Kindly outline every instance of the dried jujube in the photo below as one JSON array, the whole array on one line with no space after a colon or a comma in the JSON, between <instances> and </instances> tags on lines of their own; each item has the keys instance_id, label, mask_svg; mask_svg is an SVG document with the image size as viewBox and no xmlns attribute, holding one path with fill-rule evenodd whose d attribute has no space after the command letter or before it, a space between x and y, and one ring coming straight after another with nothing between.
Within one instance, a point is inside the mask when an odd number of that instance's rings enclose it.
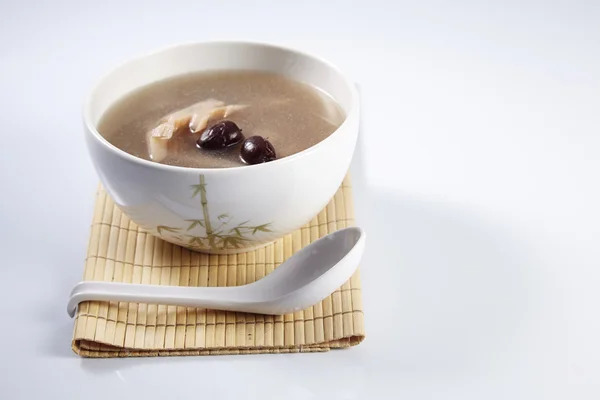
<instances>
[{"instance_id":1,"label":"dried jujube","mask_svg":"<svg viewBox=\"0 0 600 400\"><path fill-rule=\"evenodd\" d=\"M271 161L276 159L276 153L272 144L266 139L261 136L253 136L244 140L240 151L240 159L247 164L258 164Z\"/></svg>"},{"instance_id":2,"label":"dried jujube","mask_svg":"<svg viewBox=\"0 0 600 400\"><path fill-rule=\"evenodd\" d=\"M244 138L242 131L233 121L225 120L218 123L207 128L203 131L197 142L197 147L204 149L213 150L221 149L232 146L242 141Z\"/></svg>"}]
</instances>

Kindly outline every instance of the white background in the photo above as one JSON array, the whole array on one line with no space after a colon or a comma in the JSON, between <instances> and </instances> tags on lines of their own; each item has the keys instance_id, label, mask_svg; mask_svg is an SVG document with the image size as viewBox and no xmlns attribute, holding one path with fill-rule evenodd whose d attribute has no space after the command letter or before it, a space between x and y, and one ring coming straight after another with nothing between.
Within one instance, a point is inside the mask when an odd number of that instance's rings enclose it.
<instances>
[{"instance_id":1,"label":"white background","mask_svg":"<svg viewBox=\"0 0 600 400\"><path fill-rule=\"evenodd\" d=\"M1 167L0 398L150 399L206 398L315 399L600 399L600 3L591 1L485 2L375 1L162 1L31 2L0 1L0 91ZM357 217L370 236L362 268L367 339L358 348L321 354L106 360L84 360L71 353L72 322L64 310L70 287L81 278L97 179L83 143L81 112L83 98L99 76L130 57L176 43L212 39L258 40L291 46L326 57L353 76L361 87L363 110L361 138L354 166Z\"/></svg>"}]
</instances>

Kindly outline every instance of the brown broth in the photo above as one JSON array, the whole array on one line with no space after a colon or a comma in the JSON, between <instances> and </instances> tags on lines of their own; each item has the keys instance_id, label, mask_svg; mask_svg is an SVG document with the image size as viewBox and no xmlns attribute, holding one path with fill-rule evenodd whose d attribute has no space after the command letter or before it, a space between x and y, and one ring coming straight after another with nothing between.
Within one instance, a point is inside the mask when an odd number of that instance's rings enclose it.
<instances>
[{"instance_id":1,"label":"brown broth","mask_svg":"<svg viewBox=\"0 0 600 400\"><path fill-rule=\"evenodd\" d=\"M157 125L158 121L166 115L200 101L211 98L223 101L227 104L244 104L249 106L226 118L238 124L246 138L257 134L266 138L274 145L278 159L300 152L318 143L334 132L346 117L338 104L328 95L316 88L273 73L234 70L230 71L205 72L182 75L157 82L141 88L127 95L110 107L100 120L98 128L100 134L116 147L139 158L150 160L146 140L146 133ZM188 133L170 139L178 142L175 151L169 150L169 155L161 163L186 167L217 168L240 166L244 165L239 158L241 144L219 151L199 150L195 144L200 135ZM208 121L210 126L219 121Z\"/></svg>"}]
</instances>

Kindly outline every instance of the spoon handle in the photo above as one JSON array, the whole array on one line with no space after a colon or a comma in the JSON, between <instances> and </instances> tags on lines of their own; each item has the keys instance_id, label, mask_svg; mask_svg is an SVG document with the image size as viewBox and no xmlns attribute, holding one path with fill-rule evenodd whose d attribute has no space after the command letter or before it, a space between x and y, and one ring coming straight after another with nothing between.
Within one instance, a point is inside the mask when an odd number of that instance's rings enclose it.
<instances>
[{"instance_id":1,"label":"spoon handle","mask_svg":"<svg viewBox=\"0 0 600 400\"><path fill-rule=\"evenodd\" d=\"M115 301L149 303L200 308L223 309L235 311L240 302L244 300L244 287L191 287L167 286L106 282L86 281L78 283L73 289L68 302L67 311L70 316L74 316L79 303L92 300L101 301Z\"/></svg>"}]
</instances>

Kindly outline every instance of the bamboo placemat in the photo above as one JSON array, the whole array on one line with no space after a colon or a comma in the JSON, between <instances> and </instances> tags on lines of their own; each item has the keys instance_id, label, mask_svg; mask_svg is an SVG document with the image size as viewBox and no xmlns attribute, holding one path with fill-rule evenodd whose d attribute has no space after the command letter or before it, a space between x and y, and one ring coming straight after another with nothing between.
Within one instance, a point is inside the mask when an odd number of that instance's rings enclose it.
<instances>
[{"instance_id":1,"label":"bamboo placemat","mask_svg":"<svg viewBox=\"0 0 600 400\"><path fill-rule=\"evenodd\" d=\"M81 303L76 316L72 346L74 352L84 357L115 357L320 352L357 345L365 338L360 280L358 270L352 278L330 296L314 306L292 314L272 316L149 304L92 301ZM237 255L209 255L199 253L171 244L141 230L119 210L101 186L98 191L83 279L89 280L188 286L234 286L252 282L265 276L294 253L311 242L331 232L354 224L353 200L350 180L348 176L326 208L306 226L261 249Z\"/></svg>"}]
</instances>

